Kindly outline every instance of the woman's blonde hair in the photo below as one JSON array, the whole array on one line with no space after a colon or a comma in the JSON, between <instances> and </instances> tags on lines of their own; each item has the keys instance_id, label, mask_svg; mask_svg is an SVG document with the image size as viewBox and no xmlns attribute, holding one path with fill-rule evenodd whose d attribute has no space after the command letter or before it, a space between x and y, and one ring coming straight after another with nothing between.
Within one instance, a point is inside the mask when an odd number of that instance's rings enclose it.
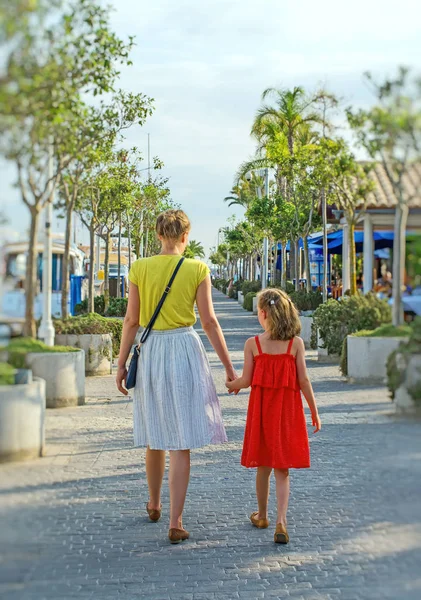
<instances>
[{"instance_id":1,"label":"woman's blonde hair","mask_svg":"<svg viewBox=\"0 0 421 600\"><path fill-rule=\"evenodd\" d=\"M286 341L293 338L301 333L301 325L297 309L289 297L283 290L275 289L266 289L258 294L258 308L265 311L267 319L268 325L272 340L279 340Z\"/></svg>"},{"instance_id":2,"label":"woman's blonde hair","mask_svg":"<svg viewBox=\"0 0 421 600\"><path fill-rule=\"evenodd\" d=\"M189 232L191 228L191 225L188 217L182 210L170 209L160 214L157 219L156 226L156 231L158 235L166 239L173 240L179 240L183 234Z\"/></svg>"}]
</instances>

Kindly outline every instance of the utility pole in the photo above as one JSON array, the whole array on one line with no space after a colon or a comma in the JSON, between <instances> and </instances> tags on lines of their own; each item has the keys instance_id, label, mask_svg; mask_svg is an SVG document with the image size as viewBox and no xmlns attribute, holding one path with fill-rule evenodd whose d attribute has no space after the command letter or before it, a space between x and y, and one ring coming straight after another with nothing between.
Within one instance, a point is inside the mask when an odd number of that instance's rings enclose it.
<instances>
[{"instance_id":1,"label":"utility pole","mask_svg":"<svg viewBox=\"0 0 421 600\"><path fill-rule=\"evenodd\" d=\"M52 288L52 235L51 228L53 212L54 189L53 174L54 170L53 139L51 138L49 144L49 167L48 172L49 182L48 186L49 190L49 195L48 200L44 209L45 224L44 235L43 262L42 282L43 286L43 311L41 323L39 331L39 336L47 346L54 346L55 332L51 316Z\"/></svg>"}]
</instances>

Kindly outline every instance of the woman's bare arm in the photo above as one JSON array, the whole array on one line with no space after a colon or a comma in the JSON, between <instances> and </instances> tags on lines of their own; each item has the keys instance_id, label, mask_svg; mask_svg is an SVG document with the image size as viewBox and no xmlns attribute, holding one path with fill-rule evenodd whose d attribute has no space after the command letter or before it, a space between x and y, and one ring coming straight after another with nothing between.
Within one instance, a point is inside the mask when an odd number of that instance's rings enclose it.
<instances>
[{"instance_id":1,"label":"woman's bare arm","mask_svg":"<svg viewBox=\"0 0 421 600\"><path fill-rule=\"evenodd\" d=\"M237 378L231 360L223 333L215 313L213 305L211 289L211 282L209 274L204 281L199 286L197 291L196 300L197 305L202 326L211 344L225 368L229 382Z\"/></svg>"},{"instance_id":2,"label":"woman's bare arm","mask_svg":"<svg viewBox=\"0 0 421 600\"><path fill-rule=\"evenodd\" d=\"M120 347L120 351L118 361L118 368L116 378L117 389L126 396L128 392L124 385L127 374L126 363L136 336L139 326L140 299L138 287L134 284L130 282L129 289L128 303L123 325L122 337Z\"/></svg>"}]
</instances>

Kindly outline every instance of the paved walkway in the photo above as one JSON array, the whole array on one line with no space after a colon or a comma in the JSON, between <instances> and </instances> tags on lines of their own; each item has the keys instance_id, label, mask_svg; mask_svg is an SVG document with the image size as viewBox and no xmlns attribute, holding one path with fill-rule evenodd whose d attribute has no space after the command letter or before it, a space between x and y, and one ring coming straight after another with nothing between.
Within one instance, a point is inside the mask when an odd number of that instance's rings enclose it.
<instances>
[{"instance_id":1,"label":"paved walkway","mask_svg":"<svg viewBox=\"0 0 421 600\"><path fill-rule=\"evenodd\" d=\"M48 456L38 461L0 466L0 597L4 600L66 600L71 598L103 600L218 600L270 598L361 600L381 599L414 600L421 599L421 424L393 418L385 389L350 386L340 380L337 368L310 361L310 369L323 420L323 432L311 438L312 470L292 472L292 495L289 516L290 546L275 546L272 541L273 527L265 531L253 529L246 518L255 507L254 472L240 467L239 460L247 403L246 393L231 398L224 392L223 373L213 352L210 356L222 402L230 444L194 452L191 483L184 520L193 537L179 547L167 544L168 495L166 486L163 499L164 518L158 525L147 522L143 507L147 499L143 451L132 448L131 403L116 392L111 377L87 380L88 403L85 407L48 411L47 426ZM256 319L219 293L215 293L218 314L239 368L245 339L258 331ZM271 498L273 519L275 499Z\"/></svg>"}]
</instances>

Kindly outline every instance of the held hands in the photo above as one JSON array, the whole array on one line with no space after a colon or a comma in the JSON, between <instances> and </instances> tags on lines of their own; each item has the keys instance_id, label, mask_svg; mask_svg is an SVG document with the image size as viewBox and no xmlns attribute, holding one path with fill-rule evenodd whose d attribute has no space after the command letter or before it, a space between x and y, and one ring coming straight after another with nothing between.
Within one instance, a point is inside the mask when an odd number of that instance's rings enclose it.
<instances>
[{"instance_id":1,"label":"held hands","mask_svg":"<svg viewBox=\"0 0 421 600\"><path fill-rule=\"evenodd\" d=\"M316 433L320 431L322 426L320 417L318 413L314 414L312 414L312 424L315 428L314 432L312 433Z\"/></svg>"},{"instance_id":2,"label":"held hands","mask_svg":"<svg viewBox=\"0 0 421 600\"><path fill-rule=\"evenodd\" d=\"M128 391L125 387L125 383L127 375L127 370L125 366L118 366L116 377L116 384L118 389L122 394L127 395L128 395Z\"/></svg>"},{"instance_id":3,"label":"held hands","mask_svg":"<svg viewBox=\"0 0 421 600\"><path fill-rule=\"evenodd\" d=\"M233 367L231 367L226 369L226 380L225 384L230 394L234 392L236 396L239 392L239 389L234 389L233 384L234 386L234 382L238 379L238 376Z\"/></svg>"}]
</instances>

